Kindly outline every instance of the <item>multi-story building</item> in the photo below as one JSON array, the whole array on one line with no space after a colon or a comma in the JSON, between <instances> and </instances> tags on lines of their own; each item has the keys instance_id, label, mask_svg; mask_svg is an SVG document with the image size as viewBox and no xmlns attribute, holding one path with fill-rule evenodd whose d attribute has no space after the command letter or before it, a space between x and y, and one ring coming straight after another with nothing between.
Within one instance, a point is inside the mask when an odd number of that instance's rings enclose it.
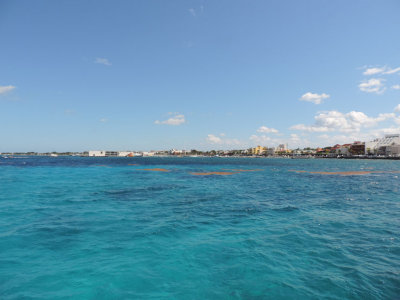
<instances>
[{"instance_id":1,"label":"multi-story building","mask_svg":"<svg viewBox=\"0 0 400 300\"><path fill-rule=\"evenodd\" d=\"M390 146L399 145L400 145L400 134L390 134L384 136L386 137L377 139L369 142L366 142L365 147L365 154L386 154L386 148Z\"/></svg>"},{"instance_id":2,"label":"multi-story building","mask_svg":"<svg viewBox=\"0 0 400 300\"><path fill-rule=\"evenodd\" d=\"M260 155L264 154L267 150L267 148L262 146L258 146L254 148L252 148L252 154L255 155Z\"/></svg>"},{"instance_id":3,"label":"multi-story building","mask_svg":"<svg viewBox=\"0 0 400 300\"><path fill-rule=\"evenodd\" d=\"M350 154L350 146L351 148L352 144L344 144L342 145L336 145L331 149L334 149L336 154L344 156L349 156Z\"/></svg>"},{"instance_id":4,"label":"multi-story building","mask_svg":"<svg viewBox=\"0 0 400 300\"><path fill-rule=\"evenodd\" d=\"M276 151L281 152L288 152L288 145L286 144L280 144L277 148L276 146Z\"/></svg>"},{"instance_id":5,"label":"multi-story building","mask_svg":"<svg viewBox=\"0 0 400 300\"><path fill-rule=\"evenodd\" d=\"M275 154L275 149L273 148L268 148L266 152L267 155L270 156L274 156Z\"/></svg>"},{"instance_id":6,"label":"multi-story building","mask_svg":"<svg viewBox=\"0 0 400 300\"><path fill-rule=\"evenodd\" d=\"M350 146L349 150L352 155L361 155L365 154L365 144L364 142L356 141Z\"/></svg>"},{"instance_id":7,"label":"multi-story building","mask_svg":"<svg viewBox=\"0 0 400 300\"><path fill-rule=\"evenodd\" d=\"M136 156L134 152L130 151L107 151L101 150L103 151L97 150L92 150L88 152L88 156L93 157L115 157L119 156L121 157L132 156Z\"/></svg>"},{"instance_id":8,"label":"multi-story building","mask_svg":"<svg viewBox=\"0 0 400 300\"><path fill-rule=\"evenodd\" d=\"M102 157L106 156L106 151L101 151L93 150L88 152L88 156L93 157L93 156L96 157Z\"/></svg>"},{"instance_id":9,"label":"multi-story building","mask_svg":"<svg viewBox=\"0 0 400 300\"><path fill-rule=\"evenodd\" d=\"M390 156L400 156L400 144L393 144L395 145L386 146L385 149L385 155Z\"/></svg>"}]
</instances>

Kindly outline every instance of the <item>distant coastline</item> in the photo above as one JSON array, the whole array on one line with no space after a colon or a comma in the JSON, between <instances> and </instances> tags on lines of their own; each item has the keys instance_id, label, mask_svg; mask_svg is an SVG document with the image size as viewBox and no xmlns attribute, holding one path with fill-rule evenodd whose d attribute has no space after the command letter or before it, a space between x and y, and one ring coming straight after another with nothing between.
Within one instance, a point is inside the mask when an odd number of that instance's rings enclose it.
<instances>
[{"instance_id":1,"label":"distant coastline","mask_svg":"<svg viewBox=\"0 0 400 300\"><path fill-rule=\"evenodd\" d=\"M49 156L53 157L64 156L103 157L165 157L169 156L174 157L268 157L293 158L297 159L320 158L355 159L391 159L396 160L400 159L400 134L387 134L382 138L378 138L369 142L354 141L353 143L323 147L311 148L312 147L289 149L288 144L281 144L276 147L257 146L253 148L243 149L219 150L211 150L205 151L193 149L189 150L181 149L159 150L146 151L126 150L122 151L118 150L92 150L80 152L16 152L8 152L0 153L1 157L6 158L14 156Z\"/></svg>"},{"instance_id":2,"label":"distant coastline","mask_svg":"<svg viewBox=\"0 0 400 300\"><path fill-rule=\"evenodd\" d=\"M141 155L133 156L118 156L114 155L94 156L90 156L82 152L75 152L71 154L60 152L43 153L5 152L0 154L0 159L8 159L26 157L75 157L98 158L147 158L156 157L163 158L161 157L170 158L242 158L265 159L272 159L276 158L283 159L352 159L352 160L356 159L361 160L365 159L372 160L400 160L400 156L371 155L346 155L348 156L330 154L320 155L308 155L286 154L264 155L240 155L218 154L214 155L206 154L197 155L183 154L179 155L167 154Z\"/></svg>"}]
</instances>

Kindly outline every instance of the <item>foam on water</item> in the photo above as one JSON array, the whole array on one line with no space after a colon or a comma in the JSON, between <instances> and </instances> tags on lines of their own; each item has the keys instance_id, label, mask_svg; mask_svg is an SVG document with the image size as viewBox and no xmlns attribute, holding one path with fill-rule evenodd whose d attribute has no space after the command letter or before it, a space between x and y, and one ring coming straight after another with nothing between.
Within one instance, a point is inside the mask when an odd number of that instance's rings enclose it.
<instances>
[{"instance_id":1,"label":"foam on water","mask_svg":"<svg viewBox=\"0 0 400 300\"><path fill-rule=\"evenodd\" d=\"M347 160L317 160L210 158L97 158L30 157L21 159L0 160L0 299L274 299L397 299L400 294L400 226L399 161ZM235 173L230 176L214 176L226 173ZM352 174L363 176L341 176Z\"/></svg>"}]
</instances>

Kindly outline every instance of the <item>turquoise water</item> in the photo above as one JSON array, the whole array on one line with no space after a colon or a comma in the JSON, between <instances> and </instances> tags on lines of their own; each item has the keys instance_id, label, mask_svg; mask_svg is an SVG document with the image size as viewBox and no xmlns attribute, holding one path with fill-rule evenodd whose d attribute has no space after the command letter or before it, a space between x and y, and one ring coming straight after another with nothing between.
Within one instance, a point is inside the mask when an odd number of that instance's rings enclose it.
<instances>
[{"instance_id":1,"label":"turquoise water","mask_svg":"<svg viewBox=\"0 0 400 300\"><path fill-rule=\"evenodd\" d=\"M28 158L0 159L0 299L400 299L400 174L387 172L350 176L297 173L291 170L318 171L400 171L400 161L291 159L203 158ZM232 169L260 169L253 172L242 172L231 175L195 176L191 172L228 171ZM149 171L144 168L165 168L171 172Z\"/></svg>"}]
</instances>

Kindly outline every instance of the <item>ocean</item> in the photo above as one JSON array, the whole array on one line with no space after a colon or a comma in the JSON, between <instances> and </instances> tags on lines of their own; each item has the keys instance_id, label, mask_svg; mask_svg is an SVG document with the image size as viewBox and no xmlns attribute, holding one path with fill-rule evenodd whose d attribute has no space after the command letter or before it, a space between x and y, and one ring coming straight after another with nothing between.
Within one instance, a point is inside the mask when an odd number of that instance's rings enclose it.
<instances>
[{"instance_id":1,"label":"ocean","mask_svg":"<svg viewBox=\"0 0 400 300\"><path fill-rule=\"evenodd\" d=\"M0 299L400 299L400 161L311 159L225 158L95 158L73 157L17 157L0 160Z\"/></svg>"}]
</instances>

